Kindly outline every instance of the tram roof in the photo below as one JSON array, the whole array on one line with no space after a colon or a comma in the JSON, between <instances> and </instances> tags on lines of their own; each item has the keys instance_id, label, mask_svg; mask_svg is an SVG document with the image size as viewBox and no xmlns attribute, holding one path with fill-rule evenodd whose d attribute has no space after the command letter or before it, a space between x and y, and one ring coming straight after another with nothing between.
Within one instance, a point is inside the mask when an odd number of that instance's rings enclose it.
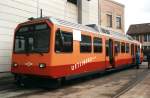
<instances>
[{"instance_id":1,"label":"tram roof","mask_svg":"<svg viewBox=\"0 0 150 98\"><path fill-rule=\"evenodd\" d=\"M123 40L134 41L133 38L128 35L116 32L113 32L104 28L102 28L99 26L93 25L95 24L91 25L86 25L88 26L76 23L74 23L64 20L52 17L50 17L49 20L55 24L60 26L64 26L72 28L77 30L81 30L94 33L98 33L98 34L107 36L112 37Z\"/></svg>"},{"instance_id":2,"label":"tram roof","mask_svg":"<svg viewBox=\"0 0 150 98\"><path fill-rule=\"evenodd\" d=\"M48 19L55 24L62 26L64 26L72 28L79 30L88 31L86 32L91 32L95 33L98 32L98 31L92 28L81 24L75 23L70 22L65 20L60 19L51 17L51 18Z\"/></svg>"},{"instance_id":3,"label":"tram roof","mask_svg":"<svg viewBox=\"0 0 150 98\"><path fill-rule=\"evenodd\" d=\"M113 31L106 29L108 28L103 28L99 26L94 24L90 25L84 25L76 23L74 23L61 19L53 17L45 17L41 18L35 18L31 19L36 21L45 19L48 20L53 23L59 26L63 26L72 28L72 29L84 31L92 33L97 33L95 34L103 35L109 37L115 38L121 40L129 41L135 43L140 44L140 43L134 40L133 39L131 36L121 33L117 32L113 32ZM25 24L27 23L26 21ZM31 22L30 20L29 22Z\"/></svg>"}]
</instances>

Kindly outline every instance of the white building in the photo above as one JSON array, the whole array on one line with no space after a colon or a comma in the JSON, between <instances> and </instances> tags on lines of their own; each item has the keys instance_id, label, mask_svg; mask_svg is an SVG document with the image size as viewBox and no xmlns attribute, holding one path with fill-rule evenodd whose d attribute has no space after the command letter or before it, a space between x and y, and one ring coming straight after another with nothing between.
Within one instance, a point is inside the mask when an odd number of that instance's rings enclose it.
<instances>
[{"instance_id":1,"label":"white building","mask_svg":"<svg viewBox=\"0 0 150 98\"><path fill-rule=\"evenodd\" d=\"M43 9L43 16L52 16L63 19L73 22L85 24L98 24L98 0L1 0L0 5L0 72L10 71L11 61L11 57L13 45L13 40L14 30L18 23L20 23L26 21L28 18L33 17L39 17L40 15L40 9Z\"/></svg>"}]
</instances>

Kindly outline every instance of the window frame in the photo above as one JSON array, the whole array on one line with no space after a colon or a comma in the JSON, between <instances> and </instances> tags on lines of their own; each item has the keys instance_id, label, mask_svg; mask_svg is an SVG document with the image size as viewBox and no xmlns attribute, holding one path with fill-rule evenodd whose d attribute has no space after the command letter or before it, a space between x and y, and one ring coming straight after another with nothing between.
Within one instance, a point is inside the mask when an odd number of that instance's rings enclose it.
<instances>
[{"instance_id":1,"label":"window frame","mask_svg":"<svg viewBox=\"0 0 150 98\"><path fill-rule=\"evenodd\" d=\"M112 18L112 14L106 14L107 23L107 27L112 28L113 27Z\"/></svg>"},{"instance_id":2,"label":"window frame","mask_svg":"<svg viewBox=\"0 0 150 98\"><path fill-rule=\"evenodd\" d=\"M80 47L79 46L80 50L80 53L92 53L92 39L91 35L89 35L81 34L81 40L79 44L80 44ZM87 43L82 43L83 41L83 36L86 37L89 37L90 39L90 51L85 51L81 50L81 47L83 47L81 44L89 44ZM87 39L88 38L86 38L86 39ZM87 46L86 45L86 47L87 47ZM88 45L88 47L89 47L89 46Z\"/></svg>"},{"instance_id":3,"label":"window frame","mask_svg":"<svg viewBox=\"0 0 150 98\"><path fill-rule=\"evenodd\" d=\"M128 43L126 43L125 48L126 46L125 52L128 53L130 52L130 44Z\"/></svg>"},{"instance_id":4,"label":"window frame","mask_svg":"<svg viewBox=\"0 0 150 98\"><path fill-rule=\"evenodd\" d=\"M144 38L144 42L148 42L148 34L144 34L143 36Z\"/></svg>"},{"instance_id":5,"label":"window frame","mask_svg":"<svg viewBox=\"0 0 150 98\"><path fill-rule=\"evenodd\" d=\"M120 16L116 16L116 28L118 29L122 29L122 17Z\"/></svg>"},{"instance_id":6,"label":"window frame","mask_svg":"<svg viewBox=\"0 0 150 98\"><path fill-rule=\"evenodd\" d=\"M62 29L57 29L55 32L55 39L54 46L55 48L54 49L55 53L60 54L66 54L73 53L74 49L73 48L73 42L74 44L73 37L73 32L62 30ZM72 50L67 52L65 51L56 51L56 35L57 37L56 33L58 33L58 30L62 31L61 32L61 33L72 34Z\"/></svg>"},{"instance_id":7,"label":"window frame","mask_svg":"<svg viewBox=\"0 0 150 98\"><path fill-rule=\"evenodd\" d=\"M78 0L68 0L66 1L75 5L79 4L78 3Z\"/></svg>"},{"instance_id":8,"label":"window frame","mask_svg":"<svg viewBox=\"0 0 150 98\"><path fill-rule=\"evenodd\" d=\"M150 42L150 34L148 34L148 42Z\"/></svg>"},{"instance_id":9,"label":"window frame","mask_svg":"<svg viewBox=\"0 0 150 98\"><path fill-rule=\"evenodd\" d=\"M121 42L121 53L125 53L126 52L125 49L125 42ZM123 45L123 46L122 47L122 45Z\"/></svg>"},{"instance_id":10,"label":"window frame","mask_svg":"<svg viewBox=\"0 0 150 98\"><path fill-rule=\"evenodd\" d=\"M136 40L139 41L140 40L139 35L136 35Z\"/></svg>"},{"instance_id":11,"label":"window frame","mask_svg":"<svg viewBox=\"0 0 150 98\"><path fill-rule=\"evenodd\" d=\"M93 37L93 53L102 53L103 51L103 39L99 37ZM95 51L95 45L96 47L95 42L96 39L99 39L100 43L99 42L100 46L99 44L100 51ZM98 45L97 46L98 48Z\"/></svg>"},{"instance_id":12,"label":"window frame","mask_svg":"<svg viewBox=\"0 0 150 98\"><path fill-rule=\"evenodd\" d=\"M30 54L43 53L49 53L50 51L50 46L51 36L52 30L51 26L48 26L50 25L45 22L41 22L39 23L32 24L26 25L21 25L15 32L13 46L13 53L18 54L22 54L26 53ZM47 30L49 33L48 45L48 49L45 51L39 52L35 52L35 50L33 51L26 52L26 50L25 50L22 52L16 52L15 50L16 44L15 46L16 42L15 43L16 40L17 35L23 35L23 34L28 32L33 32L32 34L33 39L34 37L35 39L35 35L34 36L33 33L34 35L36 31L37 32L42 31L44 30ZM46 25L46 28L37 30L36 27L37 26L39 25ZM21 33L22 34L17 34L17 33ZM24 30L25 27L27 29ZM27 39L26 37L25 40ZM23 32L22 30L23 29ZM31 34L30 35L31 37Z\"/></svg>"}]
</instances>

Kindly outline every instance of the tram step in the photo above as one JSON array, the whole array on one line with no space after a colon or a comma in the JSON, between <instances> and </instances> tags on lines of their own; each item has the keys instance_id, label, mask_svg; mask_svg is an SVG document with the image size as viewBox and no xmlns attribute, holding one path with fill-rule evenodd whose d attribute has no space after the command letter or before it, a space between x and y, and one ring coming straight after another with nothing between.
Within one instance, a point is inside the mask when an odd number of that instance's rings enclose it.
<instances>
[{"instance_id":1,"label":"tram step","mask_svg":"<svg viewBox=\"0 0 150 98\"><path fill-rule=\"evenodd\" d=\"M113 68L109 68L111 69L106 69L107 72L115 71L117 69Z\"/></svg>"},{"instance_id":2,"label":"tram step","mask_svg":"<svg viewBox=\"0 0 150 98\"><path fill-rule=\"evenodd\" d=\"M112 66L108 66L107 69L111 69L115 67Z\"/></svg>"},{"instance_id":3,"label":"tram step","mask_svg":"<svg viewBox=\"0 0 150 98\"><path fill-rule=\"evenodd\" d=\"M106 70L107 71L112 71L116 69L112 66L108 66Z\"/></svg>"}]
</instances>

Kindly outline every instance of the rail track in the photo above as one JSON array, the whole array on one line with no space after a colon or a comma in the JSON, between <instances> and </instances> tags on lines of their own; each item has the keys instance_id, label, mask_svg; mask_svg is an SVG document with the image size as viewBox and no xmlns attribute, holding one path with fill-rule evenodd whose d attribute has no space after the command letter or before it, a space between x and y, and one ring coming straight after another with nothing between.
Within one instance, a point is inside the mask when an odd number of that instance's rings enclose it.
<instances>
[{"instance_id":1,"label":"rail track","mask_svg":"<svg viewBox=\"0 0 150 98\"><path fill-rule=\"evenodd\" d=\"M77 91L79 90L73 89L77 86L82 86L80 87L86 89L86 87L89 89L90 92L89 86L88 88L87 86L88 85L96 85L92 88L97 88L97 86L102 86L106 84L110 84L112 80L113 81L116 81L116 79L129 80L129 81L124 84L116 89L113 89L113 93L111 92L103 92L105 93L99 92L100 93L101 93L99 98L101 98L101 95L106 94L106 98L117 98L124 94L131 89L140 82L144 79L149 72L149 70L148 70L144 67L145 68L141 68L138 70L134 69L136 68L131 68L123 70L118 72L114 71L115 72L111 71L100 75L94 75L91 77L84 79L83 78L74 80L67 81L67 84L63 85L60 89L44 89L38 86L33 84L32 83L30 87L20 88L19 88L13 83L13 79L7 79L7 78L0 82L0 97L7 98L26 98L26 96L38 95L42 95L45 93L50 93L50 95L54 94L59 96L54 98L58 98L60 97L59 94L60 92L63 93L63 96L67 96L65 94L67 90L67 95L68 94L80 93ZM108 89L110 89L106 87L108 86L105 87L106 91ZM69 91L74 91L72 92L68 92ZM129 73L131 74L126 74ZM80 88L79 91L81 90ZM118 85L120 85L119 83ZM7 81L8 80L10 81ZM34 87L31 87L32 86Z\"/></svg>"},{"instance_id":2,"label":"rail track","mask_svg":"<svg viewBox=\"0 0 150 98\"><path fill-rule=\"evenodd\" d=\"M150 71L147 69L146 68L143 72L139 73L138 73L136 69L136 77L128 82L128 83L121 88L117 91L116 90L116 94L112 95L111 98L119 98L119 97L127 92L139 83L148 75Z\"/></svg>"}]
</instances>

